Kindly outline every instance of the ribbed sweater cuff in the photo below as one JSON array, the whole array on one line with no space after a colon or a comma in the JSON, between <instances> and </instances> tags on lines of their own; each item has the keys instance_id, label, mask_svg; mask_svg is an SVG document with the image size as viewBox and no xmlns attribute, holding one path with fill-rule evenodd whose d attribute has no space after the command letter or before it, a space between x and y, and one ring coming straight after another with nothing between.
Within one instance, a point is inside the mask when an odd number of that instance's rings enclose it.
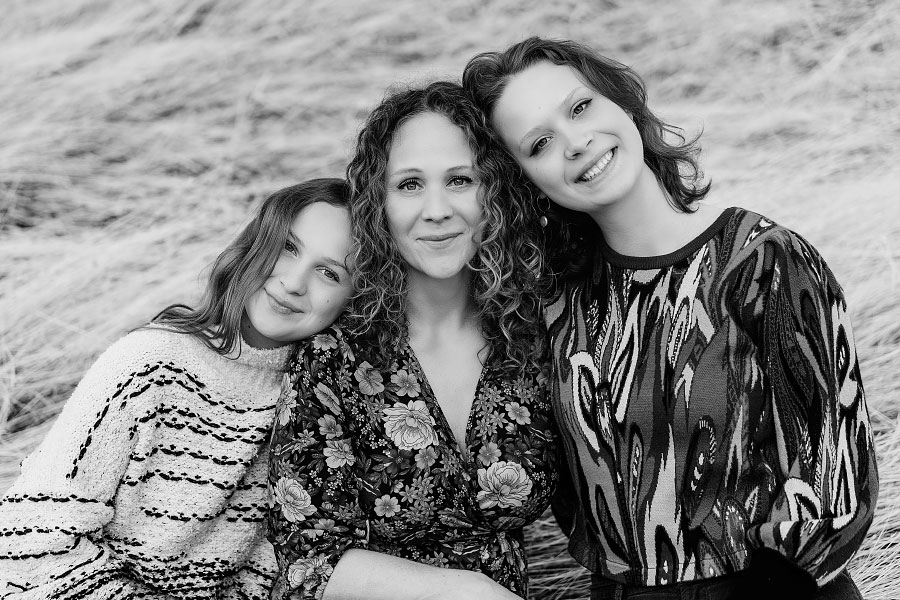
<instances>
[{"instance_id":1,"label":"ribbed sweater cuff","mask_svg":"<svg viewBox=\"0 0 900 600\"><path fill-rule=\"evenodd\" d=\"M795 565L775 550L765 548L755 550L752 554L748 569L744 572L746 581L742 591L738 595L738 599L749 598L789 598L793 600L808 600L813 599L818 588L816 581L809 573Z\"/></svg>"}]
</instances>

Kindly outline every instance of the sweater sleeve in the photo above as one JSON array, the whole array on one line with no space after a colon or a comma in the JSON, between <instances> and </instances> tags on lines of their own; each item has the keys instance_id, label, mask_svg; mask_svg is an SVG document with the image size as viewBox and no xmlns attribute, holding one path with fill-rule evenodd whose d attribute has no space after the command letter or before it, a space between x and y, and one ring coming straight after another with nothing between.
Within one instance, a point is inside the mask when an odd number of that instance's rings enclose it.
<instances>
[{"instance_id":1,"label":"sweater sleeve","mask_svg":"<svg viewBox=\"0 0 900 600\"><path fill-rule=\"evenodd\" d=\"M767 425L759 430L758 453L773 479L771 508L764 522L749 527L745 535L752 550L749 571L753 597L811 598L817 589L841 572L859 548L872 520L878 486L873 440L862 382L844 295L829 268L811 245L795 234L784 230L760 245L763 279L758 282L766 295L758 305L763 312L757 329L758 349L766 395Z\"/></svg>"},{"instance_id":2,"label":"sweater sleeve","mask_svg":"<svg viewBox=\"0 0 900 600\"><path fill-rule=\"evenodd\" d=\"M113 517L115 495L128 466L137 436L137 405L145 403L150 394L135 374L145 368L145 350L136 342L143 337L133 333L110 347L90 368L67 401L56 421L38 448L23 461L21 474L0 502L0 597L19 600L79 598L84 599L130 598L133 591L120 563L112 556L104 539L104 527Z\"/></svg>"},{"instance_id":3,"label":"sweater sleeve","mask_svg":"<svg viewBox=\"0 0 900 600\"><path fill-rule=\"evenodd\" d=\"M268 538L273 544L279 572L271 598L321 598L335 566L347 549L368 547L368 524L358 502L363 459L355 452L350 420L342 400L351 387L341 366L349 351L338 329L329 329L315 337L301 349L290 370L291 381L283 391L277 410L270 453Z\"/></svg>"}]
</instances>

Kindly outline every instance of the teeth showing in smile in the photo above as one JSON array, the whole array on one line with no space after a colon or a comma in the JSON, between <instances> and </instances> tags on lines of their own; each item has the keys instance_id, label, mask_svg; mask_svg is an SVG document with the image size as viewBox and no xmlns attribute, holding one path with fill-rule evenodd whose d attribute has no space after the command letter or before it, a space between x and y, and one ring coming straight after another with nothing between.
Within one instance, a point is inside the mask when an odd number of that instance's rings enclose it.
<instances>
[{"instance_id":1,"label":"teeth showing in smile","mask_svg":"<svg viewBox=\"0 0 900 600\"><path fill-rule=\"evenodd\" d=\"M579 181L586 182L590 181L602 172L612 159L614 149L611 149L600 158L597 163L579 178Z\"/></svg>"}]
</instances>

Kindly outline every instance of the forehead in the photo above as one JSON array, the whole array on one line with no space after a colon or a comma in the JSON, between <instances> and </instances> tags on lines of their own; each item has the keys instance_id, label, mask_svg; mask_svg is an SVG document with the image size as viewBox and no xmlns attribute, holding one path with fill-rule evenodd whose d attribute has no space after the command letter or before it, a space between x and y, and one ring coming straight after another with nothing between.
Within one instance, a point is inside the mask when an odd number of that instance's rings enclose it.
<instances>
[{"instance_id":1,"label":"forehead","mask_svg":"<svg viewBox=\"0 0 900 600\"><path fill-rule=\"evenodd\" d=\"M444 116L433 112L429 112L413 116L402 124L395 133L388 161L389 170L412 168L422 169L428 166L442 165L451 162L456 166L472 163L472 155L465 132Z\"/></svg>"},{"instance_id":2,"label":"forehead","mask_svg":"<svg viewBox=\"0 0 900 600\"><path fill-rule=\"evenodd\" d=\"M351 238L349 214L346 208L331 205L326 202L319 201L311 204L300 210L294 218L291 227L291 231L297 239L301 241L306 249L314 253L342 260L347 253Z\"/></svg>"},{"instance_id":3,"label":"forehead","mask_svg":"<svg viewBox=\"0 0 900 600\"><path fill-rule=\"evenodd\" d=\"M493 123L507 142L506 135L520 135L535 125L549 112L556 110L560 104L574 89L589 86L578 71L567 65L558 65L545 61L541 61L510 77L494 109Z\"/></svg>"}]
</instances>

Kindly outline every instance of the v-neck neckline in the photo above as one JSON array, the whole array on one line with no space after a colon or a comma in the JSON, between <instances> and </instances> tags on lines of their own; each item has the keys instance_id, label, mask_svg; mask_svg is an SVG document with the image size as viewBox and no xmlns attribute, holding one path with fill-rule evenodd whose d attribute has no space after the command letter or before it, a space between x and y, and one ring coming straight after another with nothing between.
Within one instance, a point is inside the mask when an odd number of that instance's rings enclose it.
<instances>
[{"instance_id":1,"label":"v-neck neckline","mask_svg":"<svg viewBox=\"0 0 900 600\"><path fill-rule=\"evenodd\" d=\"M483 363L479 374L469 409L463 434L464 440L458 440L431 385L426 373L418 358L408 338L405 341L406 350L420 377L426 402L433 405L433 412L439 419L441 428L445 431L450 445L465 462L471 462L470 442L473 423L473 419L489 365L489 360Z\"/></svg>"}]
</instances>

